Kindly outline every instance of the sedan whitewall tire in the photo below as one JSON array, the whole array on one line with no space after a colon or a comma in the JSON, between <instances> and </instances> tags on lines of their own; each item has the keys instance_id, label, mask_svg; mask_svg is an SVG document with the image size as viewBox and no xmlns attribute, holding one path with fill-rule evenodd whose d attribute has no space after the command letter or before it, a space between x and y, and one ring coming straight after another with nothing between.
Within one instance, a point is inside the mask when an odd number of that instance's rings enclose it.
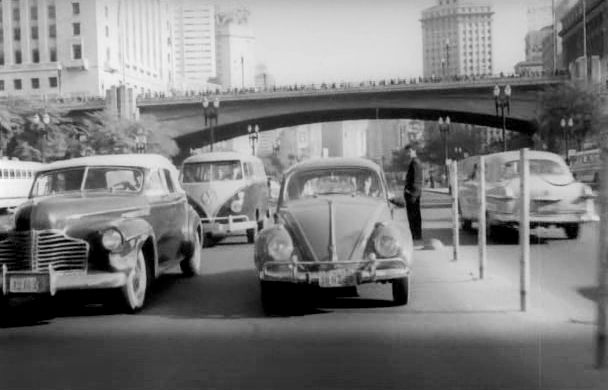
<instances>
[{"instance_id":1,"label":"sedan whitewall tire","mask_svg":"<svg viewBox=\"0 0 608 390\"><path fill-rule=\"evenodd\" d=\"M122 292L126 309L129 312L134 313L141 309L144 305L150 276L144 255L141 249L139 249L135 266L129 273L127 277L127 281L126 285L122 287Z\"/></svg>"}]
</instances>

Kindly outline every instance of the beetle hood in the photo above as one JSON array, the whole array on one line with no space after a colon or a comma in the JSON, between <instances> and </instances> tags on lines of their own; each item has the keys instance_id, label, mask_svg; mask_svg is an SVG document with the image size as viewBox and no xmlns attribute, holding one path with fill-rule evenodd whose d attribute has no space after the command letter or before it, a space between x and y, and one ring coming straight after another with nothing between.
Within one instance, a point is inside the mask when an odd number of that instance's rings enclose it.
<instances>
[{"instance_id":1,"label":"beetle hood","mask_svg":"<svg viewBox=\"0 0 608 390\"><path fill-rule=\"evenodd\" d=\"M336 260L354 260L362 258L366 243L374 228L375 223L390 219L390 211L386 200L363 197L352 197L348 195L338 195L289 202L281 211L281 215L287 227L291 232L296 246L301 248L306 260L331 261L332 255L330 247L331 241L334 241Z\"/></svg>"},{"instance_id":2,"label":"beetle hood","mask_svg":"<svg viewBox=\"0 0 608 390\"><path fill-rule=\"evenodd\" d=\"M93 218L115 218L130 212L134 212L146 208L146 202L141 196L127 195L87 194L78 193L31 199L18 208L15 217L15 223L16 229L21 231L33 229L41 230L46 229L62 229L72 224L77 224L85 218L89 221Z\"/></svg>"}]
</instances>

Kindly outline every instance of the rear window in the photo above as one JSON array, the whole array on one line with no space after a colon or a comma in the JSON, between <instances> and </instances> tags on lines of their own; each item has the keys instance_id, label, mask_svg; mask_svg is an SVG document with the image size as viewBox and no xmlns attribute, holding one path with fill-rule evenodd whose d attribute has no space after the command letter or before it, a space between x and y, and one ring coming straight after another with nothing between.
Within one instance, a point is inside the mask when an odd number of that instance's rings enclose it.
<instances>
[{"instance_id":1,"label":"rear window","mask_svg":"<svg viewBox=\"0 0 608 390\"><path fill-rule=\"evenodd\" d=\"M531 159L529 162L530 175L565 175L570 173L566 168L555 161L539 159ZM510 178L518 176L520 173L519 165L520 166L518 159L504 164L501 177L506 178Z\"/></svg>"},{"instance_id":2,"label":"rear window","mask_svg":"<svg viewBox=\"0 0 608 390\"><path fill-rule=\"evenodd\" d=\"M183 183L197 183L215 181L220 181L243 180L243 173L240 160L231 160L229 161L216 161L210 162L188 163L184 165L182 176Z\"/></svg>"}]
</instances>

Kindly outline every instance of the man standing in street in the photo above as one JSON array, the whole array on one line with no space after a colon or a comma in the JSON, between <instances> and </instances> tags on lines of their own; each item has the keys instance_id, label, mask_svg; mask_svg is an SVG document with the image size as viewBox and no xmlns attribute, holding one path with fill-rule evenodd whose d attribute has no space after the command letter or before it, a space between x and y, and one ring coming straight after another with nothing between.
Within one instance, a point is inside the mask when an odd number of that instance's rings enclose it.
<instances>
[{"instance_id":1,"label":"man standing in street","mask_svg":"<svg viewBox=\"0 0 608 390\"><path fill-rule=\"evenodd\" d=\"M423 179L422 170L422 166L416 156L416 150L410 145L406 145L405 151L409 161L405 184L404 191L404 197L406 204L408 219L411 233L414 240L422 240L421 225L420 198L421 198L422 184Z\"/></svg>"}]
</instances>

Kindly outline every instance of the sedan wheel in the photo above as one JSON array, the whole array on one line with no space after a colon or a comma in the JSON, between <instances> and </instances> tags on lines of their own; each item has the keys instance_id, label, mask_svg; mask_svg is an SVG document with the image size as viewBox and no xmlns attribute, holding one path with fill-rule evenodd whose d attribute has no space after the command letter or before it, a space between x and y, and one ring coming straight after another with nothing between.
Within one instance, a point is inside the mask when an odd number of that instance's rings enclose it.
<instances>
[{"instance_id":1,"label":"sedan wheel","mask_svg":"<svg viewBox=\"0 0 608 390\"><path fill-rule=\"evenodd\" d=\"M407 305L409 300L409 277L400 278L392 280L392 288L393 300L396 305Z\"/></svg>"},{"instance_id":2,"label":"sedan wheel","mask_svg":"<svg viewBox=\"0 0 608 390\"><path fill-rule=\"evenodd\" d=\"M247 241L249 243L253 243L255 242L256 228L246 229Z\"/></svg>"},{"instance_id":3,"label":"sedan wheel","mask_svg":"<svg viewBox=\"0 0 608 390\"><path fill-rule=\"evenodd\" d=\"M284 293L283 284L279 282L260 281L261 298L262 304L264 311L267 315L271 315L280 312L284 309Z\"/></svg>"},{"instance_id":4,"label":"sedan wheel","mask_svg":"<svg viewBox=\"0 0 608 390\"><path fill-rule=\"evenodd\" d=\"M194 247L191 256L181 261L180 266L183 274L187 276L194 276L200 274L201 266L201 245L199 235L197 232L195 235L193 243Z\"/></svg>"},{"instance_id":5,"label":"sedan wheel","mask_svg":"<svg viewBox=\"0 0 608 390\"><path fill-rule=\"evenodd\" d=\"M150 276L149 273L145 258L141 249L138 251L136 264L133 270L128 275L126 285L122 289L123 296L126 309L129 313L134 313L143 307L144 303Z\"/></svg>"},{"instance_id":6,"label":"sedan wheel","mask_svg":"<svg viewBox=\"0 0 608 390\"><path fill-rule=\"evenodd\" d=\"M564 226L565 233L568 239L577 239L579 235L580 231L580 225L578 224L570 224Z\"/></svg>"}]
</instances>

